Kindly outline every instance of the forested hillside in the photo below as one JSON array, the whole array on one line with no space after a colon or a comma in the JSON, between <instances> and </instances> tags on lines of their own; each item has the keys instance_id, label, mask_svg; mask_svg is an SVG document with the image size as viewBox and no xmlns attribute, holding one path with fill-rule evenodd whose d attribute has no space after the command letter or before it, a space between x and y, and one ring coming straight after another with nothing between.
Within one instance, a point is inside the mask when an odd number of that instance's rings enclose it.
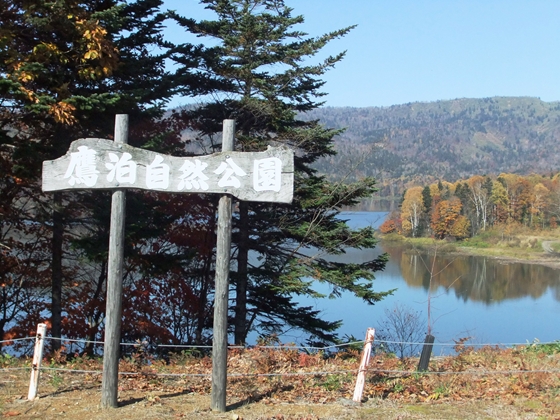
<instances>
[{"instance_id":1,"label":"forested hillside","mask_svg":"<svg viewBox=\"0 0 560 420\"><path fill-rule=\"evenodd\" d=\"M411 103L386 107L354 108L347 107L341 108L325 107L314 110L306 114L305 118L318 119L329 128L347 128L336 140L337 155L322 159L316 167L332 179L345 179L349 181L365 176L375 176L378 180L382 196L400 195L407 186L427 183L440 179L451 181L469 177L474 174L499 174L503 172L523 174L557 172L560 153L560 102L546 103L537 98L523 97L495 97L480 99L460 99L427 103Z\"/></svg>"}]
</instances>

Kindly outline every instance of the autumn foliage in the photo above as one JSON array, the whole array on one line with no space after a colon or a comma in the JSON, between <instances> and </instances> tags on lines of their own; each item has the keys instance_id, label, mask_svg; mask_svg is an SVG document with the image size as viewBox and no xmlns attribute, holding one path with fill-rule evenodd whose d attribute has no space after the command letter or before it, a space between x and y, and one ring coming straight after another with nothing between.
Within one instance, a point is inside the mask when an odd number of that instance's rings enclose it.
<instances>
[{"instance_id":1,"label":"autumn foliage","mask_svg":"<svg viewBox=\"0 0 560 420\"><path fill-rule=\"evenodd\" d=\"M381 225L379 228L380 232L384 234L395 233L393 232L400 233L399 224L400 226L400 220L390 219L386 219Z\"/></svg>"},{"instance_id":2,"label":"autumn foliage","mask_svg":"<svg viewBox=\"0 0 560 420\"><path fill-rule=\"evenodd\" d=\"M451 236L451 231L458 230L455 226L459 219L462 206L460 199L454 197L450 199L438 202L432 214L431 227L436 238L441 239L447 236Z\"/></svg>"},{"instance_id":3,"label":"autumn foliage","mask_svg":"<svg viewBox=\"0 0 560 420\"><path fill-rule=\"evenodd\" d=\"M526 176L504 173L497 176L487 176L475 175L470 178L452 183L444 181L424 186L413 187L405 192L400 211L390 215L380 229L382 233L396 232L398 224L402 219L402 233L407 236L415 236L419 233L425 236L432 236L439 239L450 238L461 240L496 226L524 226L535 230L553 228L557 225L557 219L560 214L560 174L540 175L533 174Z\"/></svg>"}]
</instances>

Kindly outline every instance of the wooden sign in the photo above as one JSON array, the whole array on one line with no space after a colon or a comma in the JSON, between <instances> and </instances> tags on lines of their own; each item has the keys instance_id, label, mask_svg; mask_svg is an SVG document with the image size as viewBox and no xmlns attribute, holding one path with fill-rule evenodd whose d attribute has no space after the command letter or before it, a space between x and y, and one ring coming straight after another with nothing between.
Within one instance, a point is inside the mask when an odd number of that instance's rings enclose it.
<instances>
[{"instance_id":1,"label":"wooden sign","mask_svg":"<svg viewBox=\"0 0 560 420\"><path fill-rule=\"evenodd\" d=\"M124 189L131 188L179 193L213 193L230 194L241 200L250 201L291 203L293 195L293 184L294 176L293 151L285 147L269 147L265 152L224 152L198 157L176 157L162 154L103 139L87 138L74 141L66 155L56 160L43 162L43 191L56 191L78 189Z\"/></svg>"},{"instance_id":2,"label":"wooden sign","mask_svg":"<svg viewBox=\"0 0 560 420\"><path fill-rule=\"evenodd\" d=\"M124 252L125 189L130 188L180 193L218 193L222 195L219 204L216 255L212 389L211 409L226 412L227 354L227 322L232 220L232 196L248 201L291 203L293 196L294 166L294 152L285 147L274 148L270 146L265 152L233 152L234 144L235 121L224 120L222 152L207 156L193 157L175 157L133 147L127 144L128 132L128 115L120 114L115 117L115 141L92 138L80 139L73 142L65 156L55 160L43 162L43 191L57 191L77 189L102 189L113 190L112 199L108 265L106 318L101 407L118 407L118 368L122 311L122 279Z\"/></svg>"}]
</instances>

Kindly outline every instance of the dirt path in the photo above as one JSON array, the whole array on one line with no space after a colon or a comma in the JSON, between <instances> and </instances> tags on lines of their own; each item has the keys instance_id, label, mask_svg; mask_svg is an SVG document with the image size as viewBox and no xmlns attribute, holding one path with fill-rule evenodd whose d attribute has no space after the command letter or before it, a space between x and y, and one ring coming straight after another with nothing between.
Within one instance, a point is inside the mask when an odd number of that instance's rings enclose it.
<instances>
[{"instance_id":1,"label":"dirt path","mask_svg":"<svg viewBox=\"0 0 560 420\"><path fill-rule=\"evenodd\" d=\"M475 420L482 419L542 419L528 399L519 398L513 403L502 403L498 401L449 401L420 404L414 404L376 398L359 405L342 402L337 403L317 404L303 402L290 404L254 402L235 404L225 413L212 412L209 408L210 404L210 396L189 393L141 392L121 392L121 406L116 409L102 410L99 405L100 397L100 389L92 389L49 394L31 403L22 398L6 404L0 412L4 418L47 420L81 419L112 420L116 418L120 420L160 419L260 420L347 420L385 419L390 420L419 419Z\"/></svg>"}]
</instances>

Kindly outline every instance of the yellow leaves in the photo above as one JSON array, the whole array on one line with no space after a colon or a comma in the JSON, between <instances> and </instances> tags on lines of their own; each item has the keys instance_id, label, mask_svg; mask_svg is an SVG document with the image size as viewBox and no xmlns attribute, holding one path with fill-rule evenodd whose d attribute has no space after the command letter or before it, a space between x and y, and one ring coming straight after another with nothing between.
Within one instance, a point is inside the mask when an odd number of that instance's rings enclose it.
<instances>
[{"instance_id":1,"label":"yellow leaves","mask_svg":"<svg viewBox=\"0 0 560 420\"><path fill-rule=\"evenodd\" d=\"M479 175L473 175L466 181L468 185L472 188L482 188L482 184L483 185L485 180L483 176Z\"/></svg>"},{"instance_id":2,"label":"yellow leaves","mask_svg":"<svg viewBox=\"0 0 560 420\"><path fill-rule=\"evenodd\" d=\"M18 89L24 93L29 101L34 103L38 103L39 101L39 100L37 96L33 91L22 86Z\"/></svg>"},{"instance_id":3,"label":"yellow leaves","mask_svg":"<svg viewBox=\"0 0 560 420\"><path fill-rule=\"evenodd\" d=\"M470 221L464 216L460 214L452 225L449 231L450 235L458 239L463 239L468 237L470 233L470 226L471 228Z\"/></svg>"},{"instance_id":4,"label":"yellow leaves","mask_svg":"<svg viewBox=\"0 0 560 420\"><path fill-rule=\"evenodd\" d=\"M57 122L62 123L68 125L72 125L77 121L74 115L74 111L77 109L73 105L63 101L62 101L55 104L50 107L49 112Z\"/></svg>"},{"instance_id":5,"label":"yellow leaves","mask_svg":"<svg viewBox=\"0 0 560 420\"><path fill-rule=\"evenodd\" d=\"M456 185L447 181L443 180L445 181L441 181L442 186L450 192L450 194L454 194L455 192ZM439 187L438 190L439 192Z\"/></svg>"},{"instance_id":6,"label":"yellow leaves","mask_svg":"<svg viewBox=\"0 0 560 420\"><path fill-rule=\"evenodd\" d=\"M61 43L49 36L38 39L31 50L12 57L5 63L8 68L5 77L14 82L17 90L17 98L23 107L38 104L42 107L34 107L34 111L45 112L58 123L72 126L76 121L75 113L76 109L69 98L73 95L67 87L76 79L97 80L110 76L118 64L118 52L108 36L107 31L97 20L80 18L72 14L67 14L63 32L66 37Z\"/></svg>"},{"instance_id":7,"label":"yellow leaves","mask_svg":"<svg viewBox=\"0 0 560 420\"><path fill-rule=\"evenodd\" d=\"M423 188L418 186L410 188L406 191L401 208L401 216L403 220L402 226L405 233L414 235L420 221L421 213L425 210L423 202L422 192Z\"/></svg>"},{"instance_id":8,"label":"yellow leaves","mask_svg":"<svg viewBox=\"0 0 560 420\"><path fill-rule=\"evenodd\" d=\"M27 72L24 71L20 73L17 78L20 82L25 83L32 81L34 78L35 77L31 74Z\"/></svg>"},{"instance_id":9,"label":"yellow leaves","mask_svg":"<svg viewBox=\"0 0 560 420\"><path fill-rule=\"evenodd\" d=\"M99 56L98 52L94 50L88 50L84 55L84 60L92 60L98 58Z\"/></svg>"},{"instance_id":10,"label":"yellow leaves","mask_svg":"<svg viewBox=\"0 0 560 420\"><path fill-rule=\"evenodd\" d=\"M99 21L89 21L81 19L76 19L76 26L82 32L82 36L85 41L86 50L81 58L81 62L85 64L95 62L95 64L84 69L79 73L81 77L93 79L105 76L110 76L118 63L118 51L107 38L107 33L106 29L99 25Z\"/></svg>"},{"instance_id":11,"label":"yellow leaves","mask_svg":"<svg viewBox=\"0 0 560 420\"><path fill-rule=\"evenodd\" d=\"M56 54L61 52L60 51L57 46L52 43L41 42L33 48L33 52L36 54L43 52L51 52Z\"/></svg>"},{"instance_id":12,"label":"yellow leaves","mask_svg":"<svg viewBox=\"0 0 560 420\"><path fill-rule=\"evenodd\" d=\"M76 109L74 105L64 101L60 101L50 106L48 112L54 118L56 122L71 125L76 122L74 115ZM28 101L34 104L38 104L40 101L39 95L33 90L19 85L19 89L24 95ZM18 72L16 77L22 82L33 80L33 76L28 74L25 72Z\"/></svg>"},{"instance_id":13,"label":"yellow leaves","mask_svg":"<svg viewBox=\"0 0 560 420\"><path fill-rule=\"evenodd\" d=\"M27 83L34 80L35 76L30 72L23 69L25 63L19 62L16 63L11 65L13 69L11 74L12 80L16 80L21 83Z\"/></svg>"}]
</instances>

